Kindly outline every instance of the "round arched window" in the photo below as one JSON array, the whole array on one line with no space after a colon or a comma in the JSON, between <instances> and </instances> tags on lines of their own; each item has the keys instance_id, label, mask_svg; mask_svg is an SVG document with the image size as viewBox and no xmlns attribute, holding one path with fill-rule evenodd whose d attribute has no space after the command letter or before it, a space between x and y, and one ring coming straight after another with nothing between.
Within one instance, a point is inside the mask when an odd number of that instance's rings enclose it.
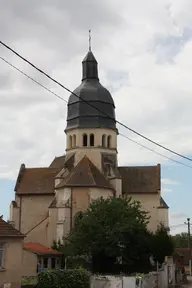
<instances>
[{"instance_id":1,"label":"round arched window","mask_svg":"<svg viewBox=\"0 0 192 288\"><path fill-rule=\"evenodd\" d=\"M88 143L87 138L87 134L83 134L83 146L86 147L87 145L87 141Z\"/></svg>"}]
</instances>

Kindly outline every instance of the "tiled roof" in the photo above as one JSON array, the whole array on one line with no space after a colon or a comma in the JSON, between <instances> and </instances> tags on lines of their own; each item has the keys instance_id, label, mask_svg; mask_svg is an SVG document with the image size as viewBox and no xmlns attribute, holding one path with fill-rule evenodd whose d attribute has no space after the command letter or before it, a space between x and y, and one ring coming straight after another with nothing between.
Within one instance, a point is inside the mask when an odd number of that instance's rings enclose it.
<instances>
[{"instance_id":1,"label":"tiled roof","mask_svg":"<svg viewBox=\"0 0 192 288\"><path fill-rule=\"evenodd\" d=\"M161 208L168 209L169 207L163 198L161 196L160 200L160 204L159 208Z\"/></svg>"},{"instance_id":2,"label":"tiled roof","mask_svg":"<svg viewBox=\"0 0 192 288\"><path fill-rule=\"evenodd\" d=\"M188 248L176 248L176 252L183 256L184 260L184 265L189 265L189 260L191 259L190 254L190 252Z\"/></svg>"},{"instance_id":3,"label":"tiled roof","mask_svg":"<svg viewBox=\"0 0 192 288\"><path fill-rule=\"evenodd\" d=\"M159 164L155 166L136 166L118 167L120 173L122 177L122 190L123 194L140 193L157 193L160 189L160 164Z\"/></svg>"},{"instance_id":4,"label":"tiled roof","mask_svg":"<svg viewBox=\"0 0 192 288\"><path fill-rule=\"evenodd\" d=\"M59 173L60 169L58 168L24 168L22 171L22 175L19 175L18 178L15 190L17 194L50 194L54 193L55 180L55 176Z\"/></svg>"},{"instance_id":5,"label":"tiled roof","mask_svg":"<svg viewBox=\"0 0 192 288\"><path fill-rule=\"evenodd\" d=\"M67 155L59 156L61 157L56 157L50 165L50 168L59 168L61 169L66 168L67 168L70 172L73 167L74 163L74 157L75 153L68 153Z\"/></svg>"},{"instance_id":6,"label":"tiled roof","mask_svg":"<svg viewBox=\"0 0 192 288\"><path fill-rule=\"evenodd\" d=\"M56 188L69 187L99 187L103 188L114 189L107 179L105 177L93 163L85 156L85 157L81 159L79 163L77 165L71 172Z\"/></svg>"},{"instance_id":7,"label":"tiled roof","mask_svg":"<svg viewBox=\"0 0 192 288\"><path fill-rule=\"evenodd\" d=\"M52 162L49 167L52 168L61 168L61 170L64 166L65 160L65 155L57 157L55 157L55 158Z\"/></svg>"},{"instance_id":8,"label":"tiled roof","mask_svg":"<svg viewBox=\"0 0 192 288\"><path fill-rule=\"evenodd\" d=\"M56 196L51 203L48 208L56 208L57 202Z\"/></svg>"},{"instance_id":9,"label":"tiled roof","mask_svg":"<svg viewBox=\"0 0 192 288\"><path fill-rule=\"evenodd\" d=\"M1 218L0 219L0 238L3 237L8 237L6 238L13 237L19 237L24 238L25 236L17 230L10 224L5 221Z\"/></svg>"},{"instance_id":10,"label":"tiled roof","mask_svg":"<svg viewBox=\"0 0 192 288\"><path fill-rule=\"evenodd\" d=\"M25 243L24 244L24 249L31 252L35 254L42 255L59 255L64 253L61 252L57 252L59 251L54 250L51 248L46 247L38 243L27 242Z\"/></svg>"}]
</instances>

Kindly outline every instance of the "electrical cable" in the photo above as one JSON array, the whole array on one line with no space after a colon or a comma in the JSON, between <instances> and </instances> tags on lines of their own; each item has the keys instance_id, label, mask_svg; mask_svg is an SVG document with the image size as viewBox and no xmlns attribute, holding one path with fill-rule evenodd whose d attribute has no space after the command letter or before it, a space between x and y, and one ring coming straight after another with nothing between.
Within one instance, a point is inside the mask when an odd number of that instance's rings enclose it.
<instances>
[{"instance_id":1,"label":"electrical cable","mask_svg":"<svg viewBox=\"0 0 192 288\"><path fill-rule=\"evenodd\" d=\"M39 68L31 62L22 56L12 48L10 47L0 40L0 44L16 55L18 57L38 71L45 76L58 85L67 91L72 94L76 97L104 115L107 116L108 120L109 119L115 120L114 119L87 101L82 98L65 86L49 75L41 69ZM142 134L131 128L121 122L117 120L116 119L116 123L132 132L137 135L150 142L153 144L178 156L192 162L192 159L177 152L167 147L156 142Z\"/></svg>"},{"instance_id":2,"label":"electrical cable","mask_svg":"<svg viewBox=\"0 0 192 288\"><path fill-rule=\"evenodd\" d=\"M121 133L118 134L121 135L123 137L136 144L143 148L144 148L156 154L169 160L181 165L185 166L189 168L192 168L192 166L191 166L179 161L167 156L156 151L136 141Z\"/></svg>"},{"instance_id":3,"label":"electrical cable","mask_svg":"<svg viewBox=\"0 0 192 288\"><path fill-rule=\"evenodd\" d=\"M4 58L0 56L0 59L9 65L13 68L15 69L22 74L37 84L52 94L58 98L62 100L67 103L67 101L63 98L48 88L42 84L38 81L33 78L24 72L23 71L12 64Z\"/></svg>"},{"instance_id":4,"label":"electrical cable","mask_svg":"<svg viewBox=\"0 0 192 288\"><path fill-rule=\"evenodd\" d=\"M1 56L0 55L0 59L13 68L26 77L44 89L58 98L66 103L67 103L67 101L59 95L48 88L40 83L40 82L33 78L11 63ZM121 133L119 133L119 135L138 145L143 148L148 150L158 155L176 163L187 167L190 168L192 168L192 166L186 164L182 162L175 160L174 159L164 155L142 144Z\"/></svg>"}]
</instances>

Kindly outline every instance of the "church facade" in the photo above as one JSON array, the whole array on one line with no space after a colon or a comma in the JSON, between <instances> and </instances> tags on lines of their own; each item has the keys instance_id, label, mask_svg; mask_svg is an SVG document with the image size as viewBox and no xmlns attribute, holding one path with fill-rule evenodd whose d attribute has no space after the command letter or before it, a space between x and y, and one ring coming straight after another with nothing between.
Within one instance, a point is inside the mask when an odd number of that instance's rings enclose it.
<instances>
[{"instance_id":1,"label":"church facade","mask_svg":"<svg viewBox=\"0 0 192 288\"><path fill-rule=\"evenodd\" d=\"M118 152L117 141L118 131L116 127L115 109L115 105L112 97L108 90L102 86L99 80L97 62L92 52L90 50L82 62L83 70L81 84L76 88L69 98L68 105L67 125L65 130L66 136L66 151L65 155L55 158L49 166L44 168L28 168L22 163L15 186L15 200L11 202L10 209L10 220L18 230L26 236L24 242L38 243L47 247L51 247L53 240L61 239L66 236L72 227L76 216L79 212L87 209L91 202L100 197L106 198L111 197L117 197L123 195L128 195L134 200L140 201L143 209L149 212L151 217L149 225L150 230L155 231L159 223L163 223L168 228L168 208L169 208L161 196L161 177L160 164L150 166L120 167L118 164Z\"/></svg>"}]
</instances>

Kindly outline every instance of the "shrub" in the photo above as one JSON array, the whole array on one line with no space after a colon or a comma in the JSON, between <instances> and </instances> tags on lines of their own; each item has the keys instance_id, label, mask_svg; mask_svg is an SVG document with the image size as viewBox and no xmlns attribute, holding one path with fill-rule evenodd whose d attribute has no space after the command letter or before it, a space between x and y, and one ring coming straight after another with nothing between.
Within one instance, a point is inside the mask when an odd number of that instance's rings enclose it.
<instances>
[{"instance_id":1,"label":"shrub","mask_svg":"<svg viewBox=\"0 0 192 288\"><path fill-rule=\"evenodd\" d=\"M54 270L50 270L40 273L38 277L38 287L41 288L89 288L90 286L90 273L82 268L79 269Z\"/></svg>"}]
</instances>

